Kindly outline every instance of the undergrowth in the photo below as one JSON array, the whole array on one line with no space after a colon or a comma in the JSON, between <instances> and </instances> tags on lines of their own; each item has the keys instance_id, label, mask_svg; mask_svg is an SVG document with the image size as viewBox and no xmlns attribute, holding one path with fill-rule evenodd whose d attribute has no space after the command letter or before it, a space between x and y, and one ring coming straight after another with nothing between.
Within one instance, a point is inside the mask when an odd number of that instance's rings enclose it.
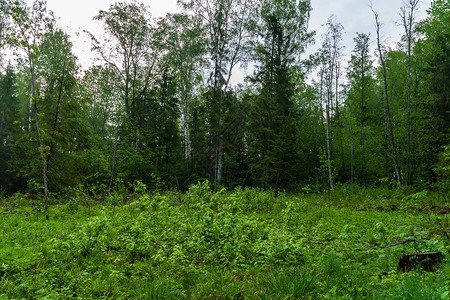
<instances>
[{"instance_id":1,"label":"undergrowth","mask_svg":"<svg viewBox=\"0 0 450 300\"><path fill-rule=\"evenodd\" d=\"M449 240L449 216L438 211L447 206L445 196L426 192L377 190L340 188L333 194L316 194L294 195L254 189L242 189L213 191L207 182L191 187L187 193L169 192L147 193L143 184L137 184L131 194L114 193L97 202L89 192L79 189L67 199L55 200L50 212L51 218L49 222L39 209L39 200L18 194L8 198L2 197L0 212L0 299L32 299L36 298L59 299L131 299L185 299L189 298L278 299L448 299L450 287ZM417 269L404 274L396 269L401 255L440 250L446 258L434 273Z\"/></svg>"}]
</instances>

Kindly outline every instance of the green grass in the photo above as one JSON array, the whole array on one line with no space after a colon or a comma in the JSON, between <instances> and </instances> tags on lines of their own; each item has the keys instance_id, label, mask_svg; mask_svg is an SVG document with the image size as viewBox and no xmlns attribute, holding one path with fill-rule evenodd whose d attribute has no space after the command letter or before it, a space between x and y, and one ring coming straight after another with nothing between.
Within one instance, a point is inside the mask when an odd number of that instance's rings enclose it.
<instances>
[{"instance_id":1,"label":"green grass","mask_svg":"<svg viewBox=\"0 0 450 300\"><path fill-rule=\"evenodd\" d=\"M199 299L203 298L216 299L448 299L450 287L449 246L448 232L449 216L433 212L433 206L445 206L445 197L425 192L373 190L358 189L353 193L343 187L332 195L295 195L283 194L275 198L273 192L252 189L212 192L207 184L200 184L184 194L173 192L149 194L142 192L127 197L136 200L126 205L111 205L122 201L107 201L103 204L86 203L86 197L72 198L63 205L51 205L50 221L38 210L29 206L30 200L19 194L1 201L0 216L0 299ZM434 273L417 270L407 273L397 272L398 261L401 255L426 251L441 251L447 259ZM415 242L400 243L414 238Z\"/></svg>"}]
</instances>

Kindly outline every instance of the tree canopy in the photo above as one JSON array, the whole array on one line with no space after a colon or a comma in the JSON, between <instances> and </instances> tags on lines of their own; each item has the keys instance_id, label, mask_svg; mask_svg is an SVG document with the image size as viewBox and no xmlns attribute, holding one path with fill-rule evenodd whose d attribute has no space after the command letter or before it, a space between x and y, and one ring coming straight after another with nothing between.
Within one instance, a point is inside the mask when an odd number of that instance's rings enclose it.
<instances>
[{"instance_id":1,"label":"tree canopy","mask_svg":"<svg viewBox=\"0 0 450 300\"><path fill-rule=\"evenodd\" d=\"M38 194L61 193L70 187L83 186L110 190L140 180L150 187L185 190L199 181L208 180L216 187L248 186L298 192L306 187L318 190L333 189L335 184L384 185L410 185L444 191L448 189L448 151L449 139L450 9L448 1L434 0L423 21L415 20L416 0L399 9L404 32L396 45L389 47L379 38L382 28L378 26L378 37L360 31L354 38L354 48L346 52L341 43L345 30L336 18L331 16L325 24L327 31L316 54L307 59L302 55L314 40L314 33L307 27L312 8L309 0L254 1L250 0L179 1L183 12L156 19L151 17L149 7L136 1L118 2L100 11L94 18L104 29L101 35L89 34L99 64L81 72L69 35L58 27L55 15L47 9L44 1L36 1L29 5L22 1L2 0L0 4L0 61L9 50L17 53L16 62L0 69L0 186L5 192L26 191ZM232 83L240 68L248 68L250 74L238 85ZM374 55L370 50L376 42L379 51ZM381 25L382 16L375 13L377 25Z\"/></svg>"}]
</instances>

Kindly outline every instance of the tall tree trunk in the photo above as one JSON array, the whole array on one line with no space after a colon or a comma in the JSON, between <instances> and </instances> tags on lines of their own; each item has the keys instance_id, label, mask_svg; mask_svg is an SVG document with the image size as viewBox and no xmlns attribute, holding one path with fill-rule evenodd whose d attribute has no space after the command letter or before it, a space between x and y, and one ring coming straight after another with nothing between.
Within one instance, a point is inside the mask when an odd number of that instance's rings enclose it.
<instances>
[{"instance_id":1,"label":"tall tree trunk","mask_svg":"<svg viewBox=\"0 0 450 300\"><path fill-rule=\"evenodd\" d=\"M117 122L114 147L113 155L113 159L111 169L110 179L108 189L108 194L111 195L111 191L113 182L115 169L117 152L119 137L119 132L120 118L118 115L117 120Z\"/></svg>"},{"instance_id":2,"label":"tall tree trunk","mask_svg":"<svg viewBox=\"0 0 450 300\"><path fill-rule=\"evenodd\" d=\"M361 73L361 102L360 107L361 129L361 136L362 158L362 171L363 169L366 174L366 161L365 146L364 125L364 104L365 96L364 98L365 86L365 51L363 50L362 56L361 62L362 60ZM364 174L364 178L363 181L366 182L366 177Z\"/></svg>"},{"instance_id":3,"label":"tall tree trunk","mask_svg":"<svg viewBox=\"0 0 450 300\"><path fill-rule=\"evenodd\" d=\"M389 177L389 154L388 143L389 145L388 138L389 140L388 133L388 126L386 114L385 112L384 121L385 125L384 136L384 148L385 164L384 177L387 178ZM388 186L387 185L387 182L383 182L384 187Z\"/></svg>"},{"instance_id":4,"label":"tall tree trunk","mask_svg":"<svg viewBox=\"0 0 450 300\"><path fill-rule=\"evenodd\" d=\"M219 129L218 140L217 169L216 179L218 185L221 185L222 181L222 169L223 149L223 135L222 131L223 125L223 100L221 95L221 102L219 116Z\"/></svg>"},{"instance_id":5,"label":"tall tree trunk","mask_svg":"<svg viewBox=\"0 0 450 300\"><path fill-rule=\"evenodd\" d=\"M127 80L125 88L125 107L126 119L128 122L130 115L129 98L129 90L128 73L127 75Z\"/></svg>"},{"instance_id":6,"label":"tall tree trunk","mask_svg":"<svg viewBox=\"0 0 450 300\"><path fill-rule=\"evenodd\" d=\"M33 102L35 115L35 120L40 150L41 159L42 163L44 191L44 199L45 211L46 219L49 220L49 211L48 195L47 172L47 166L45 158L44 150L43 141L41 134L39 123L39 118L37 104L37 99L35 83L36 79L35 78L35 73L34 64L31 59L31 52L29 55L29 61L31 80L31 94L33 95L31 101Z\"/></svg>"},{"instance_id":7,"label":"tall tree trunk","mask_svg":"<svg viewBox=\"0 0 450 300\"><path fill-rule=\"evenodd\" d=\"M184 150L184 154L186 162L188 168L190 167L191 155L190 138L189 115L190 114L189 107L189 97L186 85L188 85L183 75L183 63L180 61L178 70L180 74L180 78L182 90L182 115L183 128Z\"/></svg>"},{"instance_id":8,"label":"tall tree trunk","mask_svg":"<svg viewBox=\"0 0 450 300\"><path fill-rule=\"evenodd\" d=\"M382 51L381 47L380 34L380 29L381 25L378 19L378 14L373 11L375 16L377 36L377 45L379 56L380 62L382 67L382 71L384 86L384 91L385 105L387 121L389 136L392 150L394 167L397 181L399 187L401 187L401 179L397 160L396 149L394 140L394 136L392 123L389 103L388 90L387 78L386 73L386 68Z\"/></svg>"},{"instance_id":9,"label":"tall tree trunk","mask_svg":"<svg viewBox=\"0 0 450 300\"><path fill-rule=\"evenodd\" d=\"M333 101L333 86L334 66L330 59L328 63L328 74L326 74L327 78L326 87L327 91L326 108L325 107L326 113L326 128L327 146L327 150L328 172L329 178L330 192L334 190L333 178L332 161L332 136L331 119L330 104L332 107Z\"/></svg>"},{"instance_id":10,"label":"tall tree trunk","mask_svg":"<svg viewBox=\"0 0 450 300\"><path fill-rule=\"evenodd\" d=\"M407 155L406 159L405 180L405 184L407 187L410 183L410 162L411 154L410 147L411 141L410 143L411 137L411 126L410 122L411 110L411 106L410 102L411 96L411 83L410 62L410 55L408 58L408 87L407 108L407 132L406 155Z\"/></svg>"},{"instance_id":11,"label":"tall tree trunk","mask_svg":"<svg viewBox=\"0 0 450 300\"><path fill-rule=\"evenodd\" d=\"M32 124L33 106L33 100L34 96L33 87L32 90L30 94L29 104L28 115L28 131L31 132L32 128Z\"/></svg>"},{"instance_id":12,"label":"tall tree trunk","mask_svg":"<svg viewBox=\"0 0 450 300\"><path fill-rule=\"evenodd\" d=\"M354 180L355 179L354 176L355 172L354 171L355 164L354 151L354 138L352 120L352 113L351 106L350 102L348 102L349 114L350 133L351 141L351 184L352 190L353 192Z\"/></svg>"},{"instance_id":13,"label":"tall tree trunk","mask_svg":"<svg viewBox=\"0 0 450 300\"><path fill-rule=\"evenodd\" d=\"M423 63L421 50L419 45L419 49L418 60L414 67L414 87L412 95L414 104L411 105L413 116L417 116L417 103L418 97L419 85L421 81L421 77L420 70L423 70ZM413 117L411 121L412 121L411 128L411 136L413 137L411 141L411 146L412 152L411 154L413 162L417 163L414 159L414 149L416 149L418 143L417 139L414 139L414 136L416 136L416 132L417 128L416 124L417 122L417 118ZM411 178L412 177L412 170L411 169L409 173Z\"/></svg>"},{"instance_id":14,"label":"tall tree trunk","mask_svg":"<svg viewBox=\"0 0 450 300\"><path fill-rule=\"evenodd\" d=\"M216 178L218 186L219 185L221 185L222 181L222 168L223 150L223 143L221 137L219 136L218 154L217 161L217 174Z\"/></svg>"},{"instance_id":15,"label":"tall tree trunk","mask_svg":"<svg viewBox=\"0 0 450 300\"><path fill-rule=\"evenodd\" d=\"M323 109L323 88L324 74L324 70L323 68L320 72L320 90L319 94L320 102L321 124L325 123L324 122Z\"/></svg>"},{"instance_id":16,"label":"tall tree trunk","mask_svg":"<svg viewBox=\"0 0 450 300\"><path fill-rule=\"evenodd\" d=\"M189 116L189 110L187 96L183 101L183 123L184 143L184 149L185 157L188 167L189 167L191 159L191 150L190 137Z\"/></svg>"},{"instance_id":17,"label":"tall tree trunk","mask_svg":"<svg viewBox=\"0 0 450 300\"><path fill-rule=\"evenodd\" d=\"M336 123L338 131L337 135L339 138L340 150L341 156L342 170L346 170L346 161L344 155L343 137L342 134L342 122L340 114L339 99L339 86L340 66L340 62L339 62L336 57L335 68L335 92L336 114Z\"/></svg>"},{"instance_id":18,"label":"tall tree trunk","mask_svg":"<svg viewBox=\"0 0 450 300\"><path fill-rule=\"evenodd\" d=\"M414 13L417 7L419 0L409 0L408 5L408 12L406 7L403 7L401 15L404 27L407 40L408 71L408 83L407 106L407 131L406 156L407 154L406 160L405 181L405 185L410 185L410 161L411 153L410 149L411 131L410 119L411 113L411 55L412 33L412 29L414 18Z\"/></svg>"},{"instance_id":19,"label":"tall tree trunk","mask_svg":"<svg viewBox=\"0 0 450 300\"><path fill-rule=\"evenodd\" d=\"M61 77L60 86L58 94L57 104L53 123L52 128L50 143L49 147L50 147L49 153L47 157L47 170L48 170L52 154L53 154L54 148L54 141L53 143L56 134L56 130L57 124L59 117L60 107L62 94L64 79L65 78ZM65 70L65 66L64 64L64 68Z\"/></svg>"},{"instance_id":20,"label":"tall tree trunk","mask_svg":"<svg viewBox=\"0 0 450 300\"><path fill-rule=\"evenodd\" d=\"M326 106L326 113L327 133L327 152L328 168L329 178L330 190L332 191L334 190L333 177L332 167L331 154L331 139L330 135L331 131L330 124L330 110L329 103L327 103Z\"/></svg>"}]
</instances>

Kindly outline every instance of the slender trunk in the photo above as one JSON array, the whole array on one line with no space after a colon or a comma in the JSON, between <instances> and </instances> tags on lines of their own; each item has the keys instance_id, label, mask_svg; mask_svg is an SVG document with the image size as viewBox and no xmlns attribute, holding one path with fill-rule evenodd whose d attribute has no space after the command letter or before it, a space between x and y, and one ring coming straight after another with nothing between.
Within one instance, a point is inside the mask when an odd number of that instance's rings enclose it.
<instances>
[{"instance_id":1,"label":"slender trunk","mask_svg":"<svg viewBox=\"0 0 450 300\"><path fill-rule=\"evenodd\" d=\"M191 151L190 138L189 117L189 110L187 96L184 101L183 117L184 137L185 158L188 166L189 167L191 159Z\"/></svg>"},{"instance_id":2,"label":"slender trunk","mask_svg":"<svg viewBox=\"0 0 450 300\"><path fill-rule=\"evenodd\" d=\"M341 124L342 120L340 118L339 97L339 83L340 69L340 65L339 61L336 61L335 76L335 91L336 113L336 122L338 133L340 148L342 166L342 170L346 170L346 161L344 155L344 148L343 143L342 128Z\"/></svg>"},{"instance_id":3,"label":"slender trunk","mask_svg":"<svg viewBox=\"0 0 450 300\"><path fill-rule=\"evenodd\" d=\"M353 133L352 116L351 106L350 102L348 102L349 114L350 133L351 139L351 184L352 190L353 192L354 178L354 173L355 175L354 168L355 164L354 151L354 137Z\"/></svg>"},{"instance_id":4,"label":"slender trunk","mask_svg":"<svg viewBox=\"0 0 450 300\"><path fill-rule=\"evenodd\" d=\"M108 194L111 195L111 191L114 177L114 175L116 160L117 151L119 138L119 133L120 117L117 117L117 122L114 147L113 155L113 159L111 169L110 180L108 188Z\"/></svg>"},{"instance_id":5,"label":"slender trunk","mask_svg":"<svg viewBox=\"0 0 450 300\"><path fill-rule=\"evenodd\" d=\"M405 181L405 185L410 185L410 165L411 153L410 149L411 139L411 127L410 123L411 115L411 54L412 32L412 27L414 18L414 13L417 7L419 0L409 0L409 10L407 15L405 6L402 10L401 16L402 18L406 36L407 38L407 44L408 66L408 83L407 106L407 127L406 160Z\"/></svg>"},{"instance_id":6,"label":"slender trunk","mask_svg":"<svg viewBox=\"0 0 450 300\"><path fill-rule=\"evenodd\" d=\"M328 74L326 74L327 78L327 83L326 81L327 89L326 109L326 126L327 148L327 155L329 179L330 191L334 190L333 178L332 161L332 141L331 122L330 103L332 106L333 102L332 89L334 72L333 63L329 62L329 66Z\"/></svg>"},{"instance_id":7,"label":"slender trunk","mask_svg":"<svg viewBox=\"0 0 450 300\"><path fill-rule=\"evenodd\" d=\"M401 187L401 179L397 160L396 149L394 140L394 136L392 123L389 103L388 90L387 78L386 73L386 68L382 52L380 38L380 27L381 25L378 20L378 14L374 12L376 21L377 39L377 45L379 56L380 61L382 68L382 72L384 84L384 93L386 113L388 128L389 136L392 150L394 167L397 181L399 187Z\"/></svg>"},{"instance_id":8,"label":"slender trunk","mask_svg":"<svg viewBox=\"0 0 450 300\"><path fill-rule=\"evenodd\" d=\"M366 163L365 146L364 125L364 103L365 97L364 99L365 85L365 51L363 50L362 56L361 61L362 59L361 76L361 103L360 107L361 129L361 136L362 158L362 169L365 174L366 170ZM366 181L365 176L363 176L364 178L364 182Z\"/></svg>"},{"instance_id":9,"label":"slender trunk","mask_svg":"<svg viewBox=\"0 0 450 300\"><path fill-rule=\"evenodd\" d=\"M34 106L35 120L38 138L39 143L40 147L40 152L42 164L43 175L44 193L44 197L45 211L46 219L49 220L49 210L48 195L47 172L47 166L45 158L43 142L40 130L39 122L39 118L37 104L37 100L35 84L35 78L34 65L31 59L31 55L29 55L29 61L31 80L31 91L32 97L30 101L32 101Z\"/></svg>"},{"instance_id":10,"label":"slender trunk","mask_svg":"<svg viewBox=\"0 0 450 300\"><path fill-rule=\"evenodd\" d=\"M419 61L415 64L414 69L414 90L412 94L413 102L411 106L412 111L413 115L411 122L412 122L411 127L411 137L412 135L411 144L411 150L412 148L411 154L413 163L417 164L417 162L414 158L414 149L416 149L417 145L417 141L414 137L416 133L416 124L417 120L415 116L417 115L417 104L419 84L421 79L420 76L420 72L423 68L423 64L421 62L421 54L419 49L418 59ZM412 171L410 169L410 177L414 177L412 175Z\"/></svg>"},{"instance_id":11,"label":"slender trunk","mask_svg":"<svg viewBox=\"0 0 450 300\"><path fill-rule=\"evenodd\" d=\"M222 181L222 171L223 149L223 128L224 118L223 120L224 110L223 106L224 98L224 93L222 89L220 89L219 94L219 106L220 104L219 111L219 122L218 143L218 147L217 168L217 177L216 177L218 185L221 185Z\"/></svg>"},{"instance_id":12,"label":"slender trunk","mask_svg":"<svg viewBox=\"0 0 450 300\"><path fill-rule=\"evenodd\" d=\"M218 151L217 174L217 181L218 185L221 185L222 177L222 166L223 148L222 140L219 136L219 147Z\"/></svg>"},{"instance_id":13,"label":"slender trunk","mask_svg":"<svg viewBox=\"0 0 450 300\"><path fill-rule=\"evenodd\" d=\"M326 106L326 113L327 133L327 156L328 164L329 178L330 190L332 191L334 190L333 179L332 169L331 158L331 141L330 134L331 130L330 125L330 114L329 103L327 103Z\"/></svg>"},{"instance_id":14,"label":"slender trunk","mask_svg":"<svg viewBox=\"0 0 450 300\"><path fill-rule=\"evenodd\" d=\"M60 106L62 94L64 79L65 78L61 77L59 92L58 93L57 104L55 112L54 121L53 120L52 130L49 148L50 148L49 153L47 157L47 170L48 170L50 162L51 157L54 150L54 139L55 137L57 124L59 117Z\"/></svg>"},{"instance_id":15,"label":"slender trunk","mask_svg":"<svg viewBox=\"0 0 450 300\"><path fill-rule=\"evenodd\" d=\"M385 172L384 176L385 178L389 178L389 156L388 143L389 145L388 138L389 140L388 133L388 126L386 114L385 112L384 120L385 124L384 139L384 146L385 164ZM384 187L386 187L387 183L388 182L383 182Z\"/></svg>"},{"instance_id":16,"label":"slender trunk","mask_svg":"<svg viewBox=\"0 0 450 300\"><path fill-rule=\"evenodd\" d=\"M219 115L219 123L218 142L217 159L217 163L216 180L218 185L221 185L222 177L222 169L223 149L223 139L222 135L223 119L223 110L222 95L219 97L221 98L220 102Z\"/></svg>"},{"instance_id":17,"label":"slender trunk","mask_svg":"<svg viewBox=\"0 0 450 300\"><path fill-rule=\"evenodd\" d=\"M382 62L383 68L383 75L385 94L384 93L385 99L386 114L388 126L388 130L390 142L393 156L393 160L396 177L399 187L401 187L401 179L398 164L396 152L395 142L393 130L392 120L390 110L388 94L387 92L388 88L387 82L386 73L384 62Z\"/></svg>"},{"instance_id":18,"label":"slender trunk","mask_svg":"<svg viewBox=\"0 0 450 300\"><path fill-rule=\"evenodd\" d=\"M408 53L408 86L407 107L407 140L406 149L407 155L406 160L405 181L405 185L408 186L410 182L410 155L411 157L410 150L411 128L410 124L411 108L410 99L411 101L411 79L410 62L411 58L410 57L410 53Z\"/></svg>"},{"instance_id":19,"label":"slender trunk","mask_svg":"<svg viewBox=\"0 0 450 300\"><path fill-rule=\"evenodd\" d=\"M129 90L128 83L126 84L125 93L125 105L126 115L126 119L129 120L130 113L129 102Z\"/></svg>"},{"instance_id":20,"label":"slender trunk","mask_svg":"<svg viewBox=\"0 0 450 300\"><path fill-rule=\"evenodd\" d=\"M220 47L220 42L218 45L217 54L218 56L215 62L214 87L216 93L218 93L218 97L219 107L218 106L219 116L217 132L217 145L216 154L215 177L216 183L221 186L222 176L222 169L223 147L223 139L222 135L223 119L223 100L224 96L223 85L223 75L221 70L223 55L223 47ZM222 36L222 33L219 34Z\"/></svg>"},{"instance_id":21,"label":"slender trunk","mask_svg":"<svg viewBox=\"0 0 450 300\"><path fill-rule=\"evenodd\" d=\"M333 108L333 93L334 71L334 62L333 64L334 59L330 59L328 63L329 70L327 76L328 77L327 82L327 92L326 115L326 121L327 149L327 153L328 169L329 177L330 191L334 190L333 176L332 163L332 133L331 114L330 110L334 109ZM330 107L331 104L331 109Z\"/></svg>"},{"instance_id":22,"label":"slender trunk","mask_svg":"<svg viewBox=\"0 0 450 300\"><path fill-rule=\"evenodd\" d=\"M181 74L180 78L182 89L182 104L183 118L182 116L183 124L184 149L184 153L187 166L189 169L191 158L190 138L189 117L189 97L187 89L187 82L184 80L182 63L180 63L179 68L179 73Z\"/></svg>"},{"instance_id":23,"label":"slender trunk","mask_svg":"<svg viewBox=\"0 0 450 300\"><path fill-rule=\"evenodd\" d=\"M125 74L126 72L125 79L125 92L124 90L125 96L124 94L126 120L128 121L130 116L129 97L130 99L130 74L129 65L127 57L125 57Z\"/></svg>"},{"instance_id":24,"label":"slender trunk","mask_svg":"<svg viewBox=\"0 0 450 300\"><path fill-rule=\"evenodd\" d=\"M324 71L322 68L322 71L320 73L320 95L319 93L320 102L321 124L325 123L324 122L323 107L323 83Z\"/></svg>"},{"instance_id":25,"label":"slender trunk","mask_svg":"<svg viewBox=\"0 0 450 300\"><path fill-rule=\"evenodd\" d=\"M43 168L43 173L44 193L44 197L45 211L46 219L49 220L49 209L48 194L47 173L47 167L44 153L42 137L41 138L39 123L37 106L36 101L34 101L36 124L36 126L38 134L38 138L40 142L40 151Z\"/></svg>"},{"instance_id":26,"label":"slender trunk","mask_svg":"<svg viewBox=\"0 0 450 300\"><path fill-rule=\"evenodd\" d=\"M29 103L28 120L28 131L31 132L32 128L32 124L33 106L33 100L34 96L33 87L30 96Z\"/></svg>"}]
</instances>

